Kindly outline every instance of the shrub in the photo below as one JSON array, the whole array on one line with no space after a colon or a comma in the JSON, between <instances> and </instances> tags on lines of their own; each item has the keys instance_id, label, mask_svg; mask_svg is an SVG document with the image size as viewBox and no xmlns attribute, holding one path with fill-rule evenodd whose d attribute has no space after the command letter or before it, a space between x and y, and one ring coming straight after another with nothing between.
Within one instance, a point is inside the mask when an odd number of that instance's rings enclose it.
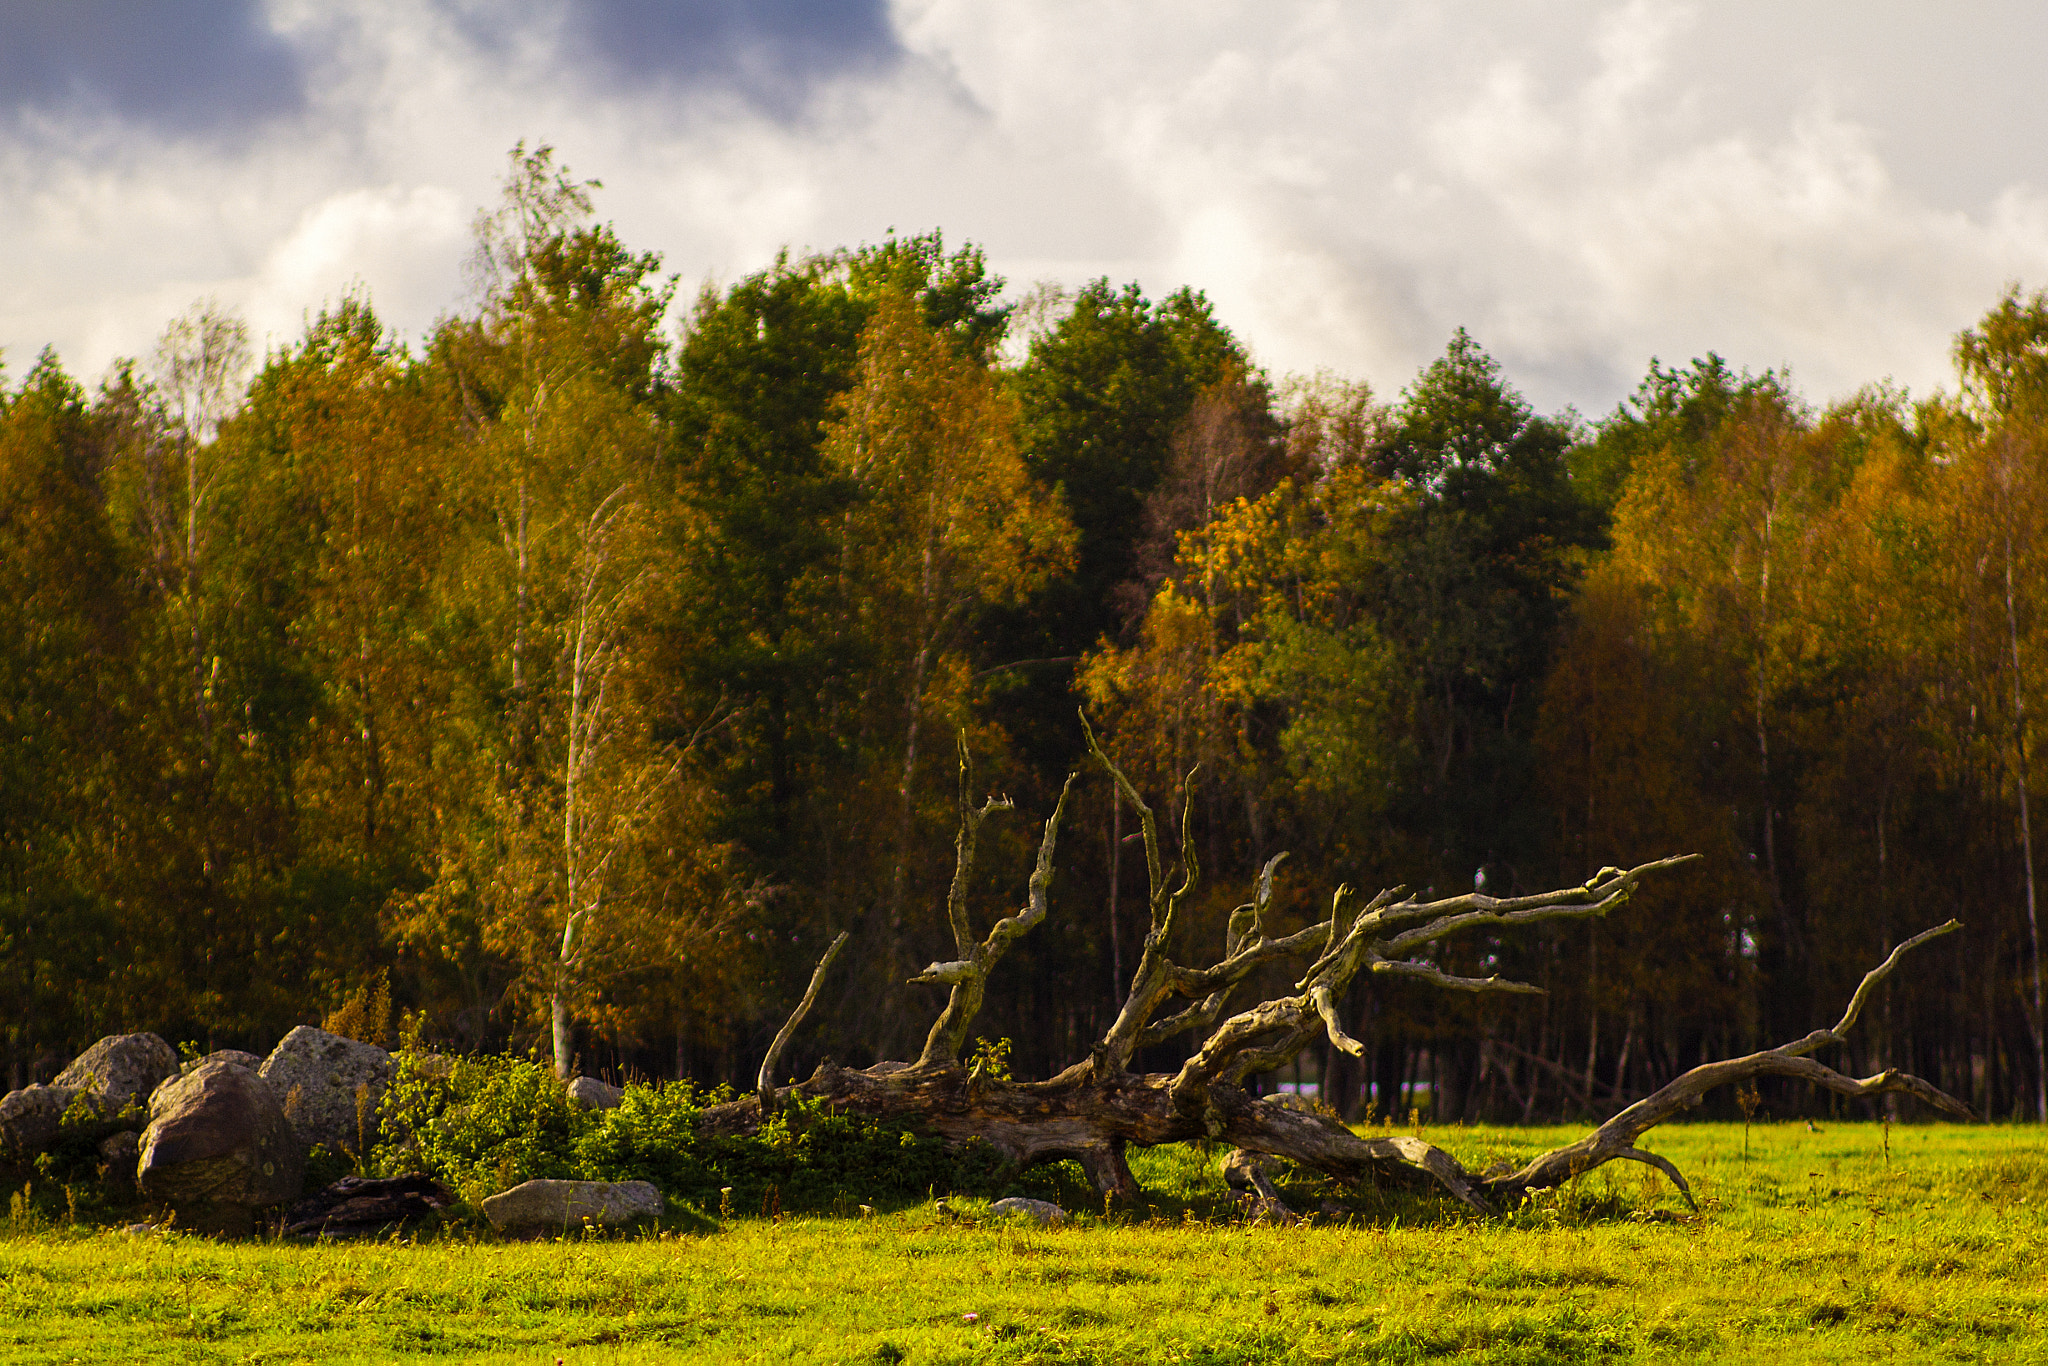
<instances>
[{"instance_id":1,"label":"shrub","mask_svg":"<svg viewBox=\"0 0 2048 1366\"><path fill-rule=\"evenodd\" d=\"M528 1179L648 1180L671 1199L715 1210L728 1187L732 1209L823 1210L922 1199L929 1193L993 1194L1017 1187L1007 1163L984 1142L950 1148L938 1136L859 1116L832 1113L820 1102L795 1097L751 1136L719 1137L699 1134L697 1121L706 1107L732 1098L728 1087L701 1093L691 1082L629 1085L619 1107L587 1113L573 1103L545 1065L514 1057L443 1058L403 1051L383 1108L383 1137L371 1163L383 1175L426 1170L473 1203Z\"/></svg>"},{"instance_id":2,"label":"shrub","mask_svg":"<svg viewBox=\"0 0 2048 1366\"><path fill-rule=\"evenodd\" d=\"M579 1177L575 1146L592 1125L591 1117L574 1104L546 1067L508 1055L449 1058L402 1051L381 1114L384 1137L373 1151L372 1168L386 1175L425 1170L471 1202L531 1179Z\"/></svg>"}]
</instances>

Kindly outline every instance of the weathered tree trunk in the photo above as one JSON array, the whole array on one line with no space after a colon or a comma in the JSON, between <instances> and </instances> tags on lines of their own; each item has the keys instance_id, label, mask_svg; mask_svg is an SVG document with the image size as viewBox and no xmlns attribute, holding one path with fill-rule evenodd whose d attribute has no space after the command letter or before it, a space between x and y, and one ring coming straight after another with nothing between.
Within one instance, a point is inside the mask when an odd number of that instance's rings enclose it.
<instances>
[{"instance_id":1,"label":"weathered tree trunk","mask_svg":"<svg viewBox=\"0 0 2048 1366\"><path fill-rule=\"evenodd\" d=\"M1289 1217L1259 1159L1280 1158L1345 1180L1390 1173L1428 1179L1475 1211L1490 1212L1616 1159L1642 1162L1664 1171L1690 1202L1689 1185L1669 1161L1634 1146L1641 1133L1697 1104L1708 1091L1763 1075L1792 1076L1853 1097L1900 1092L1966 1118L1970 1109L1917 1077L1890 1070L1858 1081L1806 1056L1847 1036L1873 990L1909 949L1960 926L1954 920L1901 943L1860 985L1839 1024L1778 1048L1696 1067L1581 1138L1516 1170L1474 1175L1450 1154L1415 1136L1360 1136L1335 1120L1259 1097L1246 1084L1251 1077L1286 1065L1315 1039L1356 1057L1365 1050L1340 1024L1337 1003L1359 972L1406 975L1455 990L1535 993L1522 983L1451 976L1418 955L1449 935L1469 929L1604 915L1627 901L1643 877L1694 857L1667 858L1626 871L1606 867L1582 886L1516 899L1473 894L1423 904L1387 889L1351 914L1348 887L1334 893L1330 919L1279 940L1266 937L1262 927L1280 854L1265 864L1252 902L1231 914L1223 959L1207 969L1187 969L1171 959L1175 913L1196 875L1183 830L1184 873L1174 888L1161 865L1153 812L1089 734L1090 747L1140 817L1151 881L1152 922L1123 1010L1086 1057L1044 1081L1009 1082L961 1066L959 1053L995 962L1013 941L1044 918L1060 821L1073 778L1047 821L1025 908L975 941L964 895L979 826L1008 802L974 806L963 745L957 869L949 909L959 960L933 964L914 981L951 984L951 996L916 1063L885 1062L859 1072L823 1063L808 1080L784 1089L773 1085L774 1062L808 1008L839 944L829 950L801 1004L770 1050L755 1094L708 1110L699 1123L717 1136L750 1132L794 1093L846 1112L925 1126L953 1144L982 1140L1019 1168L1068 1158L1080 1163L1099 1192L1130 1203L1142 1195L1124 1157L1129 1146L1208 1140L1236 1148L1225 1176L1273 1217ZM1231 992L1259 966L1288 956L1310 961L1295 990L1220 1020ZM1204 1040L1176 1073L1135 1073L1127 1065L1137 1049L1196 1031ZM1175 996L1187 1003L1163 1021L1152 1018Z\"/></svg>"}]
</instances>

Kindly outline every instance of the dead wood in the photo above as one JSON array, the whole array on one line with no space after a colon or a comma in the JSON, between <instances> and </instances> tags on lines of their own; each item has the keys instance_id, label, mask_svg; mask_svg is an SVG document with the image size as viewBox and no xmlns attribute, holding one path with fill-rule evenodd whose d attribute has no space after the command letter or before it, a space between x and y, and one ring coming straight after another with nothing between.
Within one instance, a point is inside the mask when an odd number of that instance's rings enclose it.
<instances>
[{"instance_id":1,"label":"dead wood","mask_svg":"<svg viewBox=\"0 0 2048 1366\"><path fill-rule=\"evenodd\" d=\"M773 1108L776 1096L774 1076L787 1043L815 1003L823 981L832 964L850 938L848 932L841 931L821 958L800 1002L771 1042L758 1073L756 1092L760 1106L765 1111Z\"/></svg>"},{"instance_id":2,"label":"dead wood","mask_svg":"<svg viewBox=\"0 0 2048 1366\"><path fill-rule=\"evenodd\" d=\"M1763 1075L1789 1076L1857 1097L1900 1091L1965 1118L1969 1108L1916 1077L1890 1069L1859 1081L1807 1056L1846 1037L1872 991L1908 950L1958 927L1954 921L1907 940L1866 977L1837 1025L1778 1048L1697 1067L1622 1111L1585 1137L1508 1173L1479 1176L1419 1136L1360 1136L1334 1119L1259 1098L1245 1083L1284 1065L1317 1038L1357 1056L1364 1048L1343 1029L1338 1003L1360 973L1407 976L1450 990L1535 993L1527 983L1449 974L1428 956L1439 941L1470 930L1604 916L1629 901L1644 878L1697 857L1669 857L1628 869L1604 868L1582 885L1525 897L1497 898L1479 892L1423 902L1389 888L1357 906L1348 886L1335 890L1327 920L1279 939L1265 932L1279 854L1260 871L1252 901L1232 912L1221 957L1203 968L1184 965L1176 914L1198 877L1184 807L1178 884L1161 856L1155 813L1098 743L1082 717L1089 749L1139 816L1150 884L1150 922L1125 1005L1087 1055L1048 1080L1015 1082L963 1068L959 1055L983 1000L989 974L1011 945L1046 917L1060 823L1077 775L1070 776L1045 826L1023 907L977 936L966 899L978 833L985 819L1012 806L1005 797L974 804L971 770L962 741L956 869L946 907L956 958L932 964L911 981L948 986L950 992L917 1061L852 1070L825 1063L792 1090L836 1110L925 1127L952 1143L985 1142L1018 1168L1071 1158L1106 1197L1131 1203L1142 1197L1125 1157L1127 1147L1209 1139L1232 1145L1224 1176L1267 1218L1290 1217L1265 1165L1277 1158L1348 1181L1381 1174L1428 1180L1475 1212L1489 1213L1617 1159L1643 1162L1664 1172L1690 1203L1690 1187L1672 1163L1635 1145L1642 1132L1696 1105L1710 1091ZM774 1068L844 941L842 934L822 959L806 993L764 1060L755 1094L705 1111L699 1124L710 1134L750 1133L789 1093L774 1086ZM1308 961L1292 992L1226 1015L1233 992L1260 967L1285 959ZM1184 1034L1201 1039L1176 1073L1136 1073L1129 1066L1136 1051Z\"/></svg>"}]
</instances>

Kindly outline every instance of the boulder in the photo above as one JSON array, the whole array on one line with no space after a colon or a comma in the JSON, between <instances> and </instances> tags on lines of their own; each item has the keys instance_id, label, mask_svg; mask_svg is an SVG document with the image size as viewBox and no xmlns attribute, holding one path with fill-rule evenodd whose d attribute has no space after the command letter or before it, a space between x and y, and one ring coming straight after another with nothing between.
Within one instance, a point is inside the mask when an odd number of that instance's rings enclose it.
<instances>
[{"instance_id":1,"label":"boulder","mask_svg":"<svg viewBox=\"0 0 2048 1366\"><path fill-rule=\"evenodd\" d=\"M243 1065L216 1059L162 1085L152 1095L150 1124L141 1137L137 1176L143 1196L176 1210L178 1226L207 1232L247 1232L256 1210L297 1199L302 1190L304 1152L274 1093L261 1077Z\"/></svg>"},{"instance_id":2,"label":"boulder","mask_svg":"<svg viewBox=\"0 0 2048 1366\"><path fill-rule=\"evenodd\" d=\"M532 1180L484 1200L481 1209L493 1226L502 1229L579 1229L586 1221L601 1226L616 1226L662 1215L665 1207L664 1197L652 1183L637 1181L618 1183L560 1180Z\"/></svg>"},{"instance_id":3,"label":"boulder","mask_svg":"<svg viewBox=\"0 0 2048 1366\"><path fill-rule=\"evenodd\" d=\"M617 1108L621 1104L624 1094L623 1089L589 1077L579 1077L568 1086L567 1093L570 1099L585 1110L593 1110Z\"/></svg>"},{"instance_id":4,"label":"boulder","mask_svg":"<svg viewBox=\"0 0 2048 1366\"><path fill-rule=\"evenodd\" d=\"M455 1197L437 1181L421 1173L394 1178L378 1179L348 1176L294 1204L285 1217L284 1232L291 1236L335 1238L373 1235L411 1221L430 1218L454 1202Z\"/></svg>"},{"instance_id":5,"label":"boulder","mask_svg":"<svg viewBox=\"0 0 2048 1366\"><path fill-rule=\"evenodd\" d=\"M149 1103L154 1104L156 1091L160 1091L181 1076L188 1076L200 1067L209 1063L224 1062L244 1067L253 1072L259 1069L262 1058L242 1050L224 1049L214 1051L193 1059L183 1060L177 1071L166 1077L149 1095Z\"/></svg>"},{"instance_id":6,"label":"boulder","mask_svg":"<svg viewBox=\"0 0 2048 1366\"><path fill-rule=\"evenodd\" d=\"M1017 1217L1026 1218L1042 1226L1054 1226L1065 1223L1069 1216L1063 1208L1053 1203L1022 1197L1009 1197L995 1202L989 1207L991 1215L999 1217Z\"/></svg>"},{"instance_id":7,"label":"boulder","mask_svg":"<svg viewBox=\"0 0 2048 1366\"><path fill-rule=\"evenodd\" d=\"M331 1152L359 1152L375 1139L377 1111L394 1070L391 1055L384 1049L307 1026L293 1029L261 1064L260 1073L283 1107L303 1147L323 1145Z\"/></svg>"},{"instance_id":8,"label":"boulder","mask_svg":"<svg viewBox=\"0 0 2048 1366\"><path fill-rule=\"evenodd\" d=\"M134 1033L103 1037L72 1061L54 1080L55 1086L76 1088L99 1096L111 1112L119 1112L132 1104L143 1108L157 1085L180 1071L177 1053L164 1039L152 1033Z\"/></svg>"},{"instance_id":9,"label":"boulder","mask_svg":"<svg viewBox=\"0 0 2048 1366\"><path fill-rule=\"evenodd\" d=\"M19 1159L40 1153L56 1142L60 1132L62 1118L79 1092L75 1087L36 1084L10 1092L0 1099L0 1153Z\"/></svg>"}]
</instances>

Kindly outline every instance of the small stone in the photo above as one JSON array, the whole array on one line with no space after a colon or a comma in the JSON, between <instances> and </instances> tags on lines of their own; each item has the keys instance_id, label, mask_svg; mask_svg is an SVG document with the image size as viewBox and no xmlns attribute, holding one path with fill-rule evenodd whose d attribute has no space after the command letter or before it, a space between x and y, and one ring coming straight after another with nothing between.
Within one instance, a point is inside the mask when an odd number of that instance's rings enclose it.
<instances>
[{"instance_id":1,"label":"small stone","mask_svg":"<svg viewBox=\"0 0 2048 1366\"><path fill-rule=\"evenodd\" d=\"M616 1108L622 1103L624 1093L623 1089L589 1077L579 1077L568 1086L567 1093L570 1099L586 1110L602 1110Z\"/></svg>"},{"instance_id":2,"label":"small stone","mask_svg":"<svg viewBox=\"0 0 2048 1366\"><path fill-rule=\"evenodd\" d=\"M587 1222L606 1227L628 1224L640 1219L659 1217L665 1210L665 1200L655 1185L642 1181L616 1183L558 1180L532 1180L482 1201L482 1211L493 1226L502 1229L575 1229Z\"/></svg>"},{"instance_id":3,"label":"small stone","mask_svg":"<svg viewBox=\"0 0 2048 1366\"><path fill-rule=\"evenodd\" d=\"M1055 1226L1065 1223L1069 1217L1063 1208L1053 1203L1022 1197L1009 1197L993 1203L990 1208L991 1215L999 1217L1020 1216L1031 1220L1041 1226Z\"/></svg>"}]
</instances>

